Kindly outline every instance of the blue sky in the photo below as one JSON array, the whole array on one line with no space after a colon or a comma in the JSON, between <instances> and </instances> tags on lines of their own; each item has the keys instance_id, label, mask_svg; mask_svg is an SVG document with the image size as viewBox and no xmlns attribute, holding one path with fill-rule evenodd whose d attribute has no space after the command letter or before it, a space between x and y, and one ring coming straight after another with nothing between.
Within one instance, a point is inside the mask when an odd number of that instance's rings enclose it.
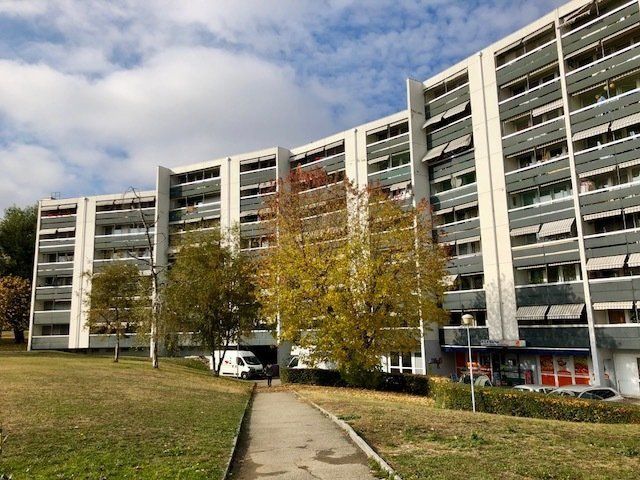
<instances>
[{"instance_id":1,"label":"blue sky","mask_svg":"<svg viewBox=\"0 0 640 480\"><path fill-rule=\"evenodd\" d=\"M176 166L277 145L292 147L406 108L405 79L410 77L423 80L523 26L563 3L559 0L393 0L226 1L192 0L89 1L0 0L0 172L0 209L14 203L26 205L57 191L66 196L121 192L132 186L147 188L153 185L156 165Z\"/></svg>"}]
</instances>

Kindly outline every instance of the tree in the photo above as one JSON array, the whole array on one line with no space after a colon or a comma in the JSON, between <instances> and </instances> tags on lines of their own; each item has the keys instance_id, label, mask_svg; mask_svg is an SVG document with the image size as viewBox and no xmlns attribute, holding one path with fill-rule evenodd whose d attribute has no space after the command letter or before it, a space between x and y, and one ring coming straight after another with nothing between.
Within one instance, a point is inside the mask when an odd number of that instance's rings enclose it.
<instances>
[{"instance_id":1,"label":"tree","mask_svg":"<svg viewBox=\"0 0 640 480\"><path fill-rule=\"evenodd\" d=\"M255 322L258 310L255 296L254 267L250 261L238 248L235 234L230 234L224 239L218 234L206 234L193 232L187 235L179 249L175 263L169 272L165 293L164 315L166 323L172 324L183 331L192 332L201 343L212 355L215 375L219 375L222 360L231 343L240 341L241 336L250 332ZM222 350L220 361L216 362L216 350Z\"/></svg>"},{"instance_id":2,"label":"tree","mask_svg":"<svg viewBox=\"0 0 640 480\"><path fill-rule=\"evenodd\" d=\"M150 291L148 287L148 277L143 276L136 265L124 263L112 263L90 275L91 279L91 289L85 301L88 308L87 327L94 331L115 335L114 362L118 362L120 351L120 342L125 333L134 329L140 318L148 313Z\"/></svg>"},{"instance_id":3,"label":"tree","mask_svg":"<svg viewBox=\"0 0 640 480\"><path fill-rule=\"evenodd\" d=\"M0 222L0 276L14 275L28 280L32 279L37 225L37 207L33 206L22 208L14 206L6 209L3 218Z\"/></svg>"},{"instance_id":4,"label":"tree","mask_svg":"<svg viewBox=\"0 0 640 480\"><path fill-rule=\"evenodd\" d=\"M131 187L129 189L134 196L133 207L137 209L138 217L144 231L144 236L149 255L147 259L136 259L147 267L150 281L151 295L151 307L149 314L140 319L138 329L140 334L149 334L150 357L153 368L159 368L159 343L162 312L162 304L164 284L164 279L166 272L166 265L158 263L155 254L156 238L163 234L157 231L157 226L159 215L156 197L153 218L146 213L143 206L145 200L135 188Z\"/></svg>"},{"instance_id":5,"label":"tree","mask_svg":"<svg viewBox=\"0 0 640 480\"><path fill-rule=\"evenodd\" d=\"M441 305L446 259L444 252L433 240L426 203L415 207L393 200L379 188L358 190L347 182L335 183L321 174L296 171L284 182L269 206L276 224L277 241L264 255L260 266L262 293L260 300L267 315L281 317L281 337L307 348L313 361L333 360L345 374L356 375L376 370L380 364L380 357L394 351L413 350L418 345L422 321L438 322L445 318Z\"/></svg>"},{"instance_id":6,"label":"tree","mask_svg":"<svg viewBox=\"0 0 640 480\"><path fill-rule=\"evenodd\" d=\"M18 276L8 276L4 277L0 277L0 331L2 331L2 327L13 329L14 335L15 343L20 344L25 342L24 331L29 328L30 297L31 293L30 282Z\"/></svg>"}]
</instances>

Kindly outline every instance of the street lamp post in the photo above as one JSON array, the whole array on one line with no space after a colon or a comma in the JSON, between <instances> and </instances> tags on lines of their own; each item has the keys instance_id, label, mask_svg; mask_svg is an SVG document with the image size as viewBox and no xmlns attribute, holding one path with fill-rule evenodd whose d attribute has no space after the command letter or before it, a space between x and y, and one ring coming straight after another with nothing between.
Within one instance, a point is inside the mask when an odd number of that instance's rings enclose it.
<instances>
[{"instance_id":1,"label":"street lamp post","mask_svg":"<svg viewBox=\"0 0 640 480\"><path fill-rule=\"evenodd\" d=\"M469 365L470 379L471 387L472 407L474 414L476 411L475 392L474 383L473 366L471 345L470 338L470 326L474 324L474 317L470 314L463 314L462 317L462 322L466 326L468 343Z\"/></svg>"}]
</instances>

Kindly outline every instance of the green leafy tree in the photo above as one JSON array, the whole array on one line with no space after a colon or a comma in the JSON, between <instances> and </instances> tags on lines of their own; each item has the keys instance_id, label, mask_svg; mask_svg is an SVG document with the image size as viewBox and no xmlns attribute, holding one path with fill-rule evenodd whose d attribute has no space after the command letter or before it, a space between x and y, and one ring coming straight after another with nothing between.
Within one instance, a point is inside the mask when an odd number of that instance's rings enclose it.
<instances>
[{"instance_id":1,"label":"green leafy tree","mask_svg":"<svg viewBox=\"0 0 640 480\"><path fill-rule=\"evenodd\" d=\"M0 222L0 276L12 275L21 277L28 280L32 279L37 225L37 207L31 206L24 208L14 206L6 209L3 218Z\"/></svg>"},{"instance_id":2,"label":"green leafy tree","mask_svg":"<svg viewBox=\"0 0 640 480\"><path fill-rule=\"evenodd\" d=\"M333 360L344 373L352 376L376 370L380 364L380 357L394 351L410 351L419 345L420 331L426 323L438 322L445 318L444 311L440 308L447 255L433 240L427 205L413 207L405 202L392 200L380 189L357 190L347 183L333 183L321 173L314 174L297 171L283 184L269 207L274 213L277 235L276 245L265 253L260 268L261 302L267 315L281 318L281 337L309 349L311 360L320 361Z\"/></svg>"},{"instance_id":3,"label":"green leafy tree","mask_svg":"<svg viewBox=\"0 0 640 480\"><path fill-rule=\"evenodd\" d=\"M136 265L124 263L112 263L90 275L91 281L91 289L85 300L88 309L87 326L91 331L108 334L113 334L115 339L114 362L118 362L120 353L120 343L125 333L134 331L140 319L149 313L150 302L149 298L150 292L148 278L142 275Z\"/></svg>"},{"instance_id":4,"label":"green leafy tree","mask_svg":"<svg viewBox=\"0 0 640 480\"><path fill-rule=\"evenodd\" d=\"M242 335L249 333L255 323L258 311L256 300L253 263L238 249L236 233L231 233L224 239L218 234L191 233L187 235L178 252L175 264L170 269L164 294L165 298L163 312L166 324L173 325L175 329L185 332L193 332L196 338L212 355L215 375L219 375L222 359L231 344L239 341ZM217 363L215 353L218 349L224 352Z\"/></svg>"},{"instance_id":5,"label":"green leafy tree","mask_svg":"<svg viewBox=\"0 0 640 480\"><path fill-rule=\"evenodd\" d=\"M4 277L0 277L0 332L4 327L13 330L14 334L15 343L21 344L25 342L24 333L29 327L30 298L31 294L30 282L18 276L8 276Z\"/></svg>"}]
</instances>

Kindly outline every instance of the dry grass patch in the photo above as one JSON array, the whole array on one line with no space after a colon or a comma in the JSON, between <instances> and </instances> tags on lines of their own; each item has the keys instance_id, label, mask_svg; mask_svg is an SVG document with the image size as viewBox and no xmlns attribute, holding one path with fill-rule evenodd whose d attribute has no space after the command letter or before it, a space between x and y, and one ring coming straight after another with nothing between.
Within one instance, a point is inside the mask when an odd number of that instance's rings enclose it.
<instances>
[{"instance_id":1,"label":"dry grass patch","mask_svg":"<svg viewBox=\"0 0 640 480\"><path fill-rule=\"evenodd\" d=\"M0 395L0 421L10 436L0 461L0 473L13 474L16 479L80 478L84 479L169 478L190 479L219 478L227 461L233 439L251 386L226 379L214 379L206 372L162 360L160 370L153 370L145 359L124 358L116 365L110 358L69 354L29 354L0 354L0 378L3 386Z\"/></svg>"},{"instance_id":2,"label":"dry grass patch","mask_svg":"<svg viewBox=\"0 0 640 480\"><path fill-rule=\"evenodd\" d=\"M397 470L404 480L465 478L470 479L637 479L640 471L640 425L612 425L575 423L511 417L434 408L430 399L405 395L348 389L296 386L296 390L349 423L359 433Z\"/></svg>"}]
</instances>

